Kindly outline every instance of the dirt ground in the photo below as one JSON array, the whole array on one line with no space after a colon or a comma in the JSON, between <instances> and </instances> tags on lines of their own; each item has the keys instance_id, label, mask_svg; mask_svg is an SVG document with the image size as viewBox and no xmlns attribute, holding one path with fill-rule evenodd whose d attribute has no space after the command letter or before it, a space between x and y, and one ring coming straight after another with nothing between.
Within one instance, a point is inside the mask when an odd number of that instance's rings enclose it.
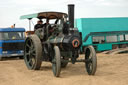
<instances>
[{"instance_id":1,"label":"dirt ground","mask_svg":"<svg viewBox=\"0 0 128 85\"><path fill-rule=\"evenodd\" d=\"M98 64L97 71L95 75L96 76L89 76L86 71L84 63L77 63L74 65L69 63L67 67L64 69L62 69L61 74L59 78L54 77L52 71L51 64L47 62L48 63L42 63L42 65L41 70L37 71L32 71L27 69L25 64L24 61L25 60L13 59L7 59L3 61L0 61L0 85L128 85L128 54L115 54L117 55L104 54L98 53L97 56Z\"/></svg>"}]
</instances>

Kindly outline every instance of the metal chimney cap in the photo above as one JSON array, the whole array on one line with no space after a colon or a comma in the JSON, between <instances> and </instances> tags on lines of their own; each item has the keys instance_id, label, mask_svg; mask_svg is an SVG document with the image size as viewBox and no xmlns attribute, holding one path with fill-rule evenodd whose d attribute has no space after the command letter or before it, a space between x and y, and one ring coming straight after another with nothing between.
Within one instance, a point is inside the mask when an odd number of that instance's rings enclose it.
<instances>
[{"instance_id":1,"label":"metal chimney cap","mask_svg":"<svg viewBox=\"0 0 128 85\"><path fill-rule=\"evenodd\" d=\"M68 6L74 6L74 4L68 4Z\"/></svg>"}]
</instances>

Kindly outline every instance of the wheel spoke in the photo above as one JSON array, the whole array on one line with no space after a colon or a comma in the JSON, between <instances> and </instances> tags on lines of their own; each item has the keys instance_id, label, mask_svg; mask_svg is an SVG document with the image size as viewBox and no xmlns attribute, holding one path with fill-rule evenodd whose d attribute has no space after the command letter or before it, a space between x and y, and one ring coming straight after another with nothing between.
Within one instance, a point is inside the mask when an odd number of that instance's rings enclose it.
<instances>
[{"instance_id":1,"label":"wheel spoke","mask_svg":"<svg viewBox=\"0 0 128 85\"><path fill-rule=\"evenodd\" d=\"M32 40L28 40L28 44L27 42L26 47L28 47L30 49L34 48L33 47L33 45Z\"/></svg>"},{"instance_id":2,"label":"wheel spoke","mask_svg":"<svg viewBox=\"0 0 128 85\"><path fill-rule=\"evenodd\" d=\"M31 51L31 55L33 55L35 57L36 56L35 49L32 49Z\"/></svg>"},{"instance_id":3,"label":"wheel spoke","mask_svg":"<svg viewBox=\"0 0 128 85\"><path fill-rule=\"evenodd\" d=\"M87 57L87 62L88 64L92 63L92 58L93 56L91 52L88 58Z\"/></svg>"},{"instance_id":4,"label":"wheel spoke","mask_svg":"<svg viewBox=\"0 0 128 85\"><path fill-rule=\"evenodd\" d=\"M92 63L92 57L91 59L87 59L86 62L86 63L90 64L88 63Z\"/></svg>"},{"instance_id":5,"label":"wheel spoke","mask_svg":"<svg viewBox=\"0 0 128 85\"><path fill-rule=\"evenodd\" d=\"M34 47L32 43L31 44L30 48L33 49L34 49Z\"/></svg>"},{"instance_id":6,"label":"wheel spoke","mask_svg":"<svg viewBox=\"0 0 128 85\"><path fill-rule=\"evenodd\" d=\"M26 44L26 47L30 48L31 46L28 44Z\"/></svg>"},{"instance_id":7,"label":"wheel spoke","mask_svg":"<svg viewBox=\"0 0 128 85\"><path fill-rule=\"evenodd\" d=\"M88 66L90 71L92 71L92 63L89 63Z\"/></svg>"},{"instance_id":8,"label":"wheel spoke","mask_svg":"<svg viewBox=\"0 0 128 85\"><path fill-rule=\"evenodd\" d=\"M26 56L30 54L29 53L25 53Z\"/></svg>"},{"instance_id":9,"label":"wheel spoke","mask_svg":"<svg viewBox=\"0 0 128 85\"><path fill-rule=\"evenodd\" d=\"M31 57L28 62L31 66L33 63Z\"/></svg>"},{"instance_id":10,"label":"wheel spoke","mask_svg":"<svg viewBox=\"0 0 128 85\"><path fill-rule=\"evenodd\" d=\"M35 53L32 54L35 58L36 54Z\"/></svg>"},{"instance_id":11,"label":"wheel spoke","mask_svg":"<svg viewBox=\"0 0 128 85\"><path fill-rule=\"evenodd\" d=\"M31 45L32 47L33 43L31 39L30 42Z\"/></svg>"},{"instance_id":12,"label":"wheel spoke","mask_svg":"<svg viewBox=\"0 0 128 85\"><path fill-rule=\"evenodd\" d=\"M31 49L31 53L35 53L35 49L33 49L35 48Z\"/></svg>"}]
</instances>

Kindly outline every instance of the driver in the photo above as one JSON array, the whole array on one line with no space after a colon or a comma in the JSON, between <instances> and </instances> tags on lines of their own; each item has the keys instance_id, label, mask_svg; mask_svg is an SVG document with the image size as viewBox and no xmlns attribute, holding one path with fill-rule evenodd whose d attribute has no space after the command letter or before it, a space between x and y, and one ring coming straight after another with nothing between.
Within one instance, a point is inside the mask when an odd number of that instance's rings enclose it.
<instances>
[{"instance_id":1,"label":"driver","mask_svg":"<svg viewBox=\"0 0 128 85\"><path fill-rule=\"evenodd\" d=\"M34 31L35 31L40 28L43 28L44 24L43 26L43 22L44 21L41 20L37 21L37 23L34 27Z\"/></svg>"}]
</instances>

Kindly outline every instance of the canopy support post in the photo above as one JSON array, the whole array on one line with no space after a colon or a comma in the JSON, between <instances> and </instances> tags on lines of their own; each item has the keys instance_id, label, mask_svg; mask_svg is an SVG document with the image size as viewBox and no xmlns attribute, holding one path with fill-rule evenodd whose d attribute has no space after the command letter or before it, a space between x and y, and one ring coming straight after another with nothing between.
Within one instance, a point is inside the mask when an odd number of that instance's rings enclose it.
<instances>
[{"instance_id":1,"label":"canopy support post","mask_svg":"<svg viewBox=\"0 0 128 85\"><path fill-rule=\"evenodd\" d=\"M29 31L31 31L31 19L33 18L28 18L29 22Z\"/></svg>"}]
</instances>

